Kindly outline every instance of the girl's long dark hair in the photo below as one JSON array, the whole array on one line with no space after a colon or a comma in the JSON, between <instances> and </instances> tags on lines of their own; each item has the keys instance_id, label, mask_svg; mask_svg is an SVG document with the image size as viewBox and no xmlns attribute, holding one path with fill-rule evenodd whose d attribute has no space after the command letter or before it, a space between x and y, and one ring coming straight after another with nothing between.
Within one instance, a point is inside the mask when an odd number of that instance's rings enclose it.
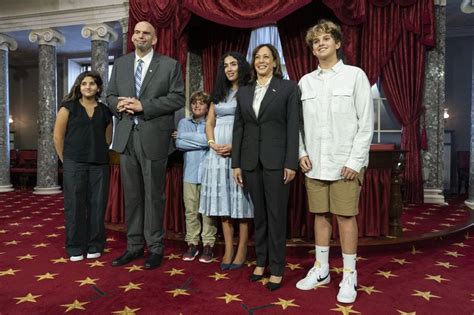
<instances>
[{"instance_id":1,"label":"girl's long dark hair","mask_svg":"<svg viewBox=\"0 0 474 315\"><path fill-rule=\"evenodd\" d=\"M101 77L99 73L95 71L86 71L82 73L76 78L76 79L69 93L63 98L62 102L71 101L75 101L81 98L82 96L81 92L80 91L81 82L83 81L85 77L92 77L98 88L98 91L95 96L95 97L97 101L100 97L102 92L103 86L103 82Z\"/></svg>"},{"instance_id":2,"label":"girl's long dark hair","mask_svg":"<svg viewBox=\"0 0 474 315\"><path fill-rule=\"evenodd\" d=\"M229 56L230 56L236 59L238 64L238 85L241 86L248 84L250 77L250 66L241 53L233 51L231 51L222 55L219 61L218 68L216 76L214 89L211 95L211 101L216 104L225 100L228 94L232 84L227 78L225 74L224 67L224 59Z\"/></svg>"}]
</instances>

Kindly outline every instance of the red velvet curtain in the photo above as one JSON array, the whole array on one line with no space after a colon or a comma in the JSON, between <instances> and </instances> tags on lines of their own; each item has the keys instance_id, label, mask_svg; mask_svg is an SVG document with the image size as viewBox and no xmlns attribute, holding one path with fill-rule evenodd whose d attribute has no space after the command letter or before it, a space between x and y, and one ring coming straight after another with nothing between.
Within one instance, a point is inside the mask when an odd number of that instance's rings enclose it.
<instances>
[{"instance_id":1,"label":"red velvet curtain","mask_svg":"<svg viewBox=\"0 0 474 315\"><path fill-rule=\"evenodd\" d=\"M250 38L250 29L242 30L215 24L211 22L206 22L199 31L193 32L194 36L200 36L200 43L202 46L202 57L203 83L204 91L211 93L214 86L214 81L217 70L218 63L223 53L230 51L236 51L241 53L245 56L247 52Z\"/></svg>"},{"instance_id":2,"label":"red velvet curtain","mask_svg":"<svg viewBox=\"0 0 474 315\"><path fill-rule=\"evenodd\" d=\"M420 115L422 111L423 83L425 60L425 46L421 44L413 33L404 32L401 37L402 39L393 54L391 59L385 66L382 71L382 85L393 112L397 118L403 125L401 140L401 149L408 151L406 155L406 164L403 179L404 177L405 193L404 198L411 203L423 203L423 190L420 148L421 150L420 119Z\"/></svg>"},{"instance_id":3,"label":"red velvet curtain","mask_svg":"<svg viewBox=\"0 0 474 315\"><path fill-rule=\"evenodd\" d=\"M136 24L141 21L148 21L154 26L157 32L158 42L155 47L155 51L173 58L179 61L182 67L183 77L184 78L188 46L187 34L183 31L191 17L191 13L183 7L183 2L174 0L129 0L129 7L128 38L128 52L132 51L134 47L131 38Z\"/></svg>"},{"instance_id":4,"label":"red velvet curtain","mask_svg":"<svg viewBox=\"0 0 474 315\"><path fill-rule=\"evenodd\" d=\"M240 28L254 28L274 23L296 10L308 4L312 0L262 0L258 1L252 0L243 0L239 1L231 0L207 1L184 0L184 6L195 14L213 22L224 25Z\"/></svg>"},{"instance_id":5,"label":"red velvet curtain","mask_svg":"<svg viewBox=\"0 0 474 315\"><path fill-rule=\"evenodd\" d=\"M333 12L326 6L319 2L314 1L310 4L298 10L284 18L278 22L278 27L287 69L290 79L297 81L304 75L316 69L318 63L317 59L313 54L311 48L307 46L305 40L306 32L309 28L317 23L317 21L323 18L333 20L337 20Z\"/></svg>"}]
</instances>

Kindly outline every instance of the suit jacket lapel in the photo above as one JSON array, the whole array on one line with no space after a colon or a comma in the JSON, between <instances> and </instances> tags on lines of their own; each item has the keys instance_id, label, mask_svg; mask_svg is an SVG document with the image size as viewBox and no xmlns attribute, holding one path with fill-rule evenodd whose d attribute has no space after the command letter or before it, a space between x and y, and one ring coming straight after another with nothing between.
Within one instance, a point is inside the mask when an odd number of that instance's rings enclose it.
<instances>
[{"instance_id":1,"label":"suit jacket lapel","mask_svg":"<svg viewBox=\"0 0 474 315\"><path fill-rule=\"evenodd\" d=\"M249 111L251 116L257 121L257 118L253 109L253 102L256 84L256 82L253 82L253 84L249 86L248 87L248 88L244 94L245 99L243 103L248 105L246 109L247 110Z\"/></svg>"},{"instance_id":2,"label":"suit jacket lapel","mask_svg":"<svg viewBox=\"0 0 474 315\"><path fill-rule=\"evenodd\" d=\"M157 70L159 63L159 57L158 53L154 52L153 56L148 69L141 86L139 97L142 95L150 81L157 71Z\"/></svg>"},{"instance_id":3,"label":"suit jacket lapel","mask_svg":"<svg viewBox=\"0 0 474 315\"><path fill-rule=\"evenodd\" d=\"M261 116L263 112L278 94L279 83L280 83L279 79L275 77L273 77L262 101L259 110L258 117L262 117Z\"/></svg>"}]
</instances>

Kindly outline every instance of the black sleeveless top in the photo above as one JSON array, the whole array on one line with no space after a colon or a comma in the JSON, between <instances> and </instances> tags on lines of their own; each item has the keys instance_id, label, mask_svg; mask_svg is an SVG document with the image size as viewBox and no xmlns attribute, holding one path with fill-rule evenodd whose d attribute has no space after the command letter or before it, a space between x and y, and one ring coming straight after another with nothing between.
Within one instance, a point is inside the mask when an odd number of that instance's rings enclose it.
<instances>
[{"instance_id":1,"label":"black sleeveless top","mask_svg":"<svg viewBox=\"0 0 474 315\"><path fill-rule=\"evenodd\" d=\"M105 134L106 128L112 119L112 115L107 106L99 101L91 118L87 114L86 109L80 104L79 99L75 101L69 101L62 104L69 112L69 114L64 142L64 158L79 162L83 162L99 164L107 164L109 160L109 146L106 141Z\"/></svg>"}]
</instances>

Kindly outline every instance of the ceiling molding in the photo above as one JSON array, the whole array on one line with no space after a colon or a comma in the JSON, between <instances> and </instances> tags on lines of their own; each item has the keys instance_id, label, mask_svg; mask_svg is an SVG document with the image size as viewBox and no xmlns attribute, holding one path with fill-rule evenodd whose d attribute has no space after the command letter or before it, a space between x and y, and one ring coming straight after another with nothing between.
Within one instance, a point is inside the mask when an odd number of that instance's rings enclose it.
<instances>
[{"instance_id":1,"label":"ceiling molding","mask_svg":"<svg viewBox=\"0 0 474 315\"><path fill-rule=\"evenodd\" d=\"M75 25L79 25L119 21L128 17L129 6L127 1L126 3L103 6L98 6L86 8L63 10L32 14L19 15L8 17L2 17L0 20L0 33L47 28L56 27Z\"/></svg>"}]
</instances>

